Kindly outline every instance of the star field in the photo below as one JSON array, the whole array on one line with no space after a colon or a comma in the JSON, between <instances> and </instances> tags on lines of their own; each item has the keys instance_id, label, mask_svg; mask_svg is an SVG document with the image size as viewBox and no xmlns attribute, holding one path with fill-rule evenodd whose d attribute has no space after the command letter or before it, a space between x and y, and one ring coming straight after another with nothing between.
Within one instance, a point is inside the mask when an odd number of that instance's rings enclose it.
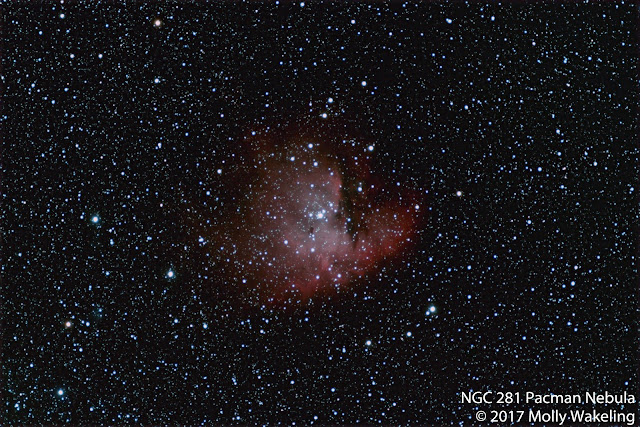
<instances>
[{"instance_id":1,"label":"star field","mask_svg":"<svg viewBox=\"0 0 640 427\"><path fill-rule=\"evenodd\" d=\"M537 393L632 392L637 391L637 203L638 7L631 3L506 4L401 2L272 2L206 2L2 3L2 77L2 368L3 424L297 424L472 425L475 406L461 403L460 393L479 390L532 391Z\"/></svg>"}]
</instances>

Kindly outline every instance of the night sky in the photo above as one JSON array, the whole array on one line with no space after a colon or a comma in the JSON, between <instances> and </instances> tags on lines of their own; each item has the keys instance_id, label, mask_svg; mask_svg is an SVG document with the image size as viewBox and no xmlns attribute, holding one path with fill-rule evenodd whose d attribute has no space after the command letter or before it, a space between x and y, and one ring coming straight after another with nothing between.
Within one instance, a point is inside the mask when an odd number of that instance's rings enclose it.
<instances>
[{"instance_id":1,"label":"night sky","mask_svg":"<svg viewBox=\"0 0 640 427\"><path fill-rule=\"evenodd\" d=\"M231 3L2 2L2 369L3 423L273 424L472 424L475 405L461 403L460 392L493 390L565 394L592 391L637 393L637 203L638 7L631 3L513 4L276 2Z\"/></svg>"}]
</instances>

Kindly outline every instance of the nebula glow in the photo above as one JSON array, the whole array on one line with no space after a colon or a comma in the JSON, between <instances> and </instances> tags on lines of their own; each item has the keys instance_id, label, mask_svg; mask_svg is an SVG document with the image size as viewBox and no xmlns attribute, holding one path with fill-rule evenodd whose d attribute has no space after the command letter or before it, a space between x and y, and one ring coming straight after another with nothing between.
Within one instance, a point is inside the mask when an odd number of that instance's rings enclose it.
<instances>
[{"instance_id":1,"label":"nebula glow","mask_svg":"<svg viewBox=\"0 0 640 427\"><path fill-rule=\"evenodd\" d=\"M391 193L378 178L371 174L370 159L376 154L373 143L351 138L331 138L321 133L296 131L292 132L263 132L244 138L240 146L244 153L236 183L243 186L243 198L221 231L216 231L228 247L233 247L234 266L229 276L241 288L254 295L263 303L282 303L306 300L319 293L334 292L349 285L356 279L375 271L391 259L402 254L414 242L418 224L423 216L420 199L407 190Z\"/></svg>"}]
</instances>

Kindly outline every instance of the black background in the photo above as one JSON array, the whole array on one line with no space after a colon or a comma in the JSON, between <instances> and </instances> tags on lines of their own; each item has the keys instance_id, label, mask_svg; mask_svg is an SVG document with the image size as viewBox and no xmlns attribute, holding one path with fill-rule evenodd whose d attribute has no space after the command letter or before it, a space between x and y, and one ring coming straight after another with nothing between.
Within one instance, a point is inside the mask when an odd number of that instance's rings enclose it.
<instances>
[{"instance_id":1,"label":"black background","mask_svg":"<svg viewBox=\"0 0 640 427\"><path fill-rule=\"evenodd\" d=\"M409 423L447 424L471 421L475 405L461 404L459 392L472 390L533 391L542 393L637 392L637 270L635 266L637 210L637 7L630 3L590 4L511 4L307 3L114 3L75 4L10 2L3 4L2 293L3 297L2 370L3 417L7 422L140 423ZM237 166L236 140L254 127L321 121L322 112L366 134L376 144L375 173L426 195L430 215L414 251L343 293L288 310L269 308L239 309L233 295L211 291L205 276L224 280L225 272L205 260L189 212L204 212L215 223L218 202L234 203L226 172Z\"/></svg>"}]
</instances>

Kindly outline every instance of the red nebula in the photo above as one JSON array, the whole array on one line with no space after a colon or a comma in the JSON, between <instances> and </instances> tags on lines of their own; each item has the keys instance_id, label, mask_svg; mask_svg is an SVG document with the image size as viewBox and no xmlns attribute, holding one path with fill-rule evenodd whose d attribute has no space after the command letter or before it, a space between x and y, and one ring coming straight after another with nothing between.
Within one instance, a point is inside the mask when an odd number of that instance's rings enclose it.
<instances>
[{"instance_id":1,"label":"red nebula","mask_svg":"<svg viewBox=\"0 0 640 427\"><path fill-rule=\"evenodd\" d=\"M344 129L335 136L326 130L291 128L285 130L264 129L245 136L238 145L241 152L232 185L240 188L241 199L222 227L209 230L214 240L233 250L232 269L226 269L235 286L255 297L256 302L282 304L304 301L318 294L333 292L347 286L357 278L376 271L390 260L401 254L414 243L417 231L425 210L417 193L394 186L394 193L386 190L380 180L371 173L371 156L377 155L375 145L354 137L346 137Z\"/></svg>"}]
</instances>

